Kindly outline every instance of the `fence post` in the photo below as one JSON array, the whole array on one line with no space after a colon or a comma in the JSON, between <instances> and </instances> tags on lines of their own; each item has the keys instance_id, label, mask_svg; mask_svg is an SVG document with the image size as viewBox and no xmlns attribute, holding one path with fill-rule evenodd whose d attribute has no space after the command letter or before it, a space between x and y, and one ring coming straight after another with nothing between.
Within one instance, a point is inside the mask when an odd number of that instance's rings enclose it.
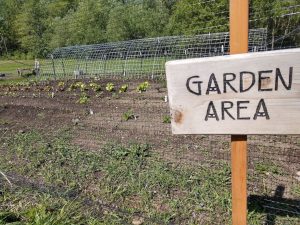
<instances>
[{"instance_id":1,"label":"fence post","mask_svg":"<svg viewBox=\"0 0 300 225\"><path fill-rule=\"evenodd\" d=\"M65 79L66 76L65 67L64 62L62 57L61 64L62 62L62 66L64 77Z\"/></svg>"},{"instance_id":2,"label":"fence post","mask_svg":"<svg viewBox=\"0 0 300 225\"><path fill-rule=\"evenodd\" d=\"M231 148L232 182L232 225L247 225L247 135L231 135ZM230 0L230 54L247 53L248 51L248 32L249 12L249 0Z\"/></svg>"},{"instance_id":3,"label":"fence post","mask_svg":"<svg viewBox=\"0 0 300 225\"><path fill-rule=\"evenodd\" d=\"M51 56L52 61L53 73L56 81L56 71L55 70L54 57L52 53Z\"/></svg>"},{"instance_id":4,"label":"fence post","mask_svg":"<svg viewBox=\"0 0 300 225\"><path fill-rule=\"evenodd\" d=\"M85 75L87 75L88 69L88 56L86 56L85 60L86 58L85 65Z\"/></svg>"}]
</instances>

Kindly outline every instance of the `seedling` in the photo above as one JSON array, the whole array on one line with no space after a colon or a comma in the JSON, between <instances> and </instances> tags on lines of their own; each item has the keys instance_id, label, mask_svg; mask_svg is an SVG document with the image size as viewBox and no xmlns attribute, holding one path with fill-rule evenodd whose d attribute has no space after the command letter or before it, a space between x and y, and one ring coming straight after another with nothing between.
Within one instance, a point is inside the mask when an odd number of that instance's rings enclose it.
<instances>
[{"instance_id":1,"label":"seedling","mask_svg":"<svg viewBox=\"0 0 300 225\"><path fill-rule=\"evenodd\" d=\"M115 87L113 83L107 83L106 88L107 91L111 92L115 91Z\"/></svg>"},{"instance_id":2,"label":"seedling","mask_svg":"<svg viewBox=\"0 0 300 225\"><path fill-rule=\"evenodd\" d=\"M139 93L145 92L149 87L150 85L148 84L150 83L146 81L138 85L137 90Z\"/></svg>"},{"instance_id":3,"label":"seedling","mask_svg":"<svg viewBox=\"0 0 300 225\"><path fill-rule=\"evenodd\" d=\"M117 99L119 99L120 98L118 94L117 93L113 93L112 96L112 98Z\"/></svg>"},{"instance_id":4,"label":"seedling","mask_svg":"<svg viewBox=\"0 0 300 225\"><path fill-rule=\"evenodd\" d=\"M125 84L121 86L119 90L119 93L122 93L127 92L128 88L128 86L129 85Z\"/></svg>"},{"instance_id":5,"label":"seedling","mask_svg":"<svg viewBox=\"0 0 300 225\"><path fill-rule=\"evenodd\" d=\"M61 92L62 91L65 89L65 83L61 81L61 82L58 83L58 88Z\"/></svg>"},{"instance_id":6,"label":"seedling","mask_svg":"<svg viewBox=\"0 0 300 225\"><path fill-rule=\"evenodd\" d=\"M163 123L171 123L171 116L169 115L164 115L163 118Z\"/></svg>"},{"instance_id":7,"label":"seedling","mask_svg":"<svg viewBox=\"0 0 300 225\"><path fill-rule=\"evenodd\" d=\"M94 92L98 92L101 91L101 86L99 84L95 83L91 82L93 83L90 83L89 85Z\"/></svg>"},{"instance_id":8,"label":"seedling","mask_svg":"<svg viewBox=\"0 0 300 225\"><path fill-rule=\"evenodd\" d=\"M58 83L58 87L60 87L60 88L65 86L65 83L62 81Z\"/></svg>"},{"instance_id":9,"label":"seedling","mask_svg":"<svg viewBox=\"0 0 300 225\"><path fill-rule=\"evenodd\" d=\"M135 119L135 116L132 109L129 109L127 112L123 113L122 117L124 121L127 121L131 119Z\"/></svg>"},{"instance_id":10,"label":"seedling","mask_svg":"<svg viewBox=\"0 0 300 225\"><path fill-rule=\"evenodd\" d=\"M78 101L77 99L77 103L82 104L87 104L89 101L89 96L87 94L83 93L80 97Z\"/></svg>"}]
</instances>

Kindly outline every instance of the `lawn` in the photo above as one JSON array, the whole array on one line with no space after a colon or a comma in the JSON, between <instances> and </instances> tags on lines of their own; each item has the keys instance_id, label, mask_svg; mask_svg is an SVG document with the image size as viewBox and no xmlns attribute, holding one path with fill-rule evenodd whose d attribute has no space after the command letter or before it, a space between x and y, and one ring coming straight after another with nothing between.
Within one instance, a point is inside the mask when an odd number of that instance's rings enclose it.
<instances>
[{"instance_id":1,"label":"lawn","mask_svg":"<svg viewBox=\"0 0 300 225\"><path fill-rule=\"evenodd\" d=\"M17 71L18 68L29 69L33 69L34 67L34 60L18 60L14 61L10 60L0 60L0 73L4 73L8 74L8 78L15 78L18 76Z\"/></svg>"}]
</instances>

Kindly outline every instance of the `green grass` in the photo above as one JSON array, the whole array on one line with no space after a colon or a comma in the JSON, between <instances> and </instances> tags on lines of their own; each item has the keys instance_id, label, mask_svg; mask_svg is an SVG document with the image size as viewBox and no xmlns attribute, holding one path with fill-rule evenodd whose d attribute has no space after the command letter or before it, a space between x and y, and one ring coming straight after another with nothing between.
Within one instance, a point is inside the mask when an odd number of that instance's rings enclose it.
<instances>
[{"instance_id":1,"label":"green grass","mask_svg":"<svg viewBox=\"0 0 300 225\"><path fill-rule=\"evenodd\" d=\"M17 73L17 69L20 68L33 69L34 67L34 60L19 60L15 61L5 60L0 60L0 73L6 73L10 76L7 78L16 78L18 77Z\"/></svg>"},{"instance_id":2,"label":"green grass","mask_svg":"<svg viewBox=\"0 0 300 225\"><path fill-rule=\"evenodd\" d=\"M53 68L53 64L51 60L46 60L41 64L42 72L45 75L53 76L55 70L56 77L73 76L74 74L74 70L81 70L85 73L92 75L117 75L115 76L139 75L143 74L146 75L150 75L160 73L164 70L166 61L171 59L162 58L150 59L145 58L143 59L135 58L124 60L120 59L100 60L90 60L64 59L54 59L54 70Z\"/></svg>"},{"instance_id":3,"label":"green grass","mask_svg":"<svg viewBox=\"0 0 300 225\"><path fill-rule=\"evenodd\" d=\"M37 131L23 134L18 134L7 143L7 151L0 160L0 171L9 172L23 177L27 180L48 187L42 192L37 189L20 186L16 192L7 187L1 187L3 194L0 199L4 203L0 207L1 215L9 215L19 221L31 224L43 224L61 221L68 221L69 224L81 221L85 224L89 224L91 220L98 222L94 224L122 224L131 223L137 212L141 212L148 224L156 224L155 220L167 224L172 221L177 223L198 224L197 219L204 217L209 221L216 220L216 211L218 215L217 220L224 224L228 222L230 215L231 202L229 185L230 177L229 167L225 165L215 169L203 167L194 168L184 167L174 167L159 159L151 150L150 146L146 144L131 144L126 146L117 144L113 144L106 146L98 153L89 152L70 145L68 136L60 134L53 138L41 136ZM100 200L108 205L115 204L118 209L106 209L98 218L93 216L96 210L95 205L84 205L86 200L93 201ZM6 220L2 218L2 224Z\"/></svg>"},{"instance_id":4,"label":"green grass","mask_svg":"<svg viewBox=\"0 0 300 225\"><path fill-rule=\"evenodd\" d=\"M271 173L274 174L282 174L282 170L279 166L274 163L270 161L268 162L264 161L264 162L255 163L255 171L256 171L261 174Z\"/></svg>"},{"instance_id":5,"label":"green grass","mask_svg":"<svg viewBox=\"0 0 300 225\"><path fill-rule=\"evenodd\" d=\"M17 135L5 141L0 152L0 171L20 181L12 187L0 176L0 224L11 222L15 224L123 224L132 224L133 220L142 220L146 224L231 224L230 167L226 164L218 164L218 166L186 166L172 165L159 158L151 149L151 145L143 143L122 145L115 143L100 147L98 153L79 148L71 144L68 130L58 132L57 135L44 136L34 131ZM264 215L253 210L248 215L248 224L261 224Z\"/></svg>"}]
</instances>

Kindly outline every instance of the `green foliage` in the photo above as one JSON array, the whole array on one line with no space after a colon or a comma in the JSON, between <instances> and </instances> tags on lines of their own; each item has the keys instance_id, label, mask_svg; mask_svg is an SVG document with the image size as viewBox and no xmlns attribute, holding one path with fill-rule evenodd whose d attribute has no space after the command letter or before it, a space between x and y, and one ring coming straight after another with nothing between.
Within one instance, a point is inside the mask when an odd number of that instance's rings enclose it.
<instances>
[{"instance_id":1,"label":"green foliage","mask_svg":"<svg viewBox=\"0 0 300 225\"><path fill-rule=\"evenodd\" d=\"M101 86L98 84L93 82L89 84L89 85L94 92L98 92L101 91Z\"/></svg>"},{"instance_id":2,"label":"green foliage","mask_svg":"<svg viewBox=\"0 0 300 225\"><path fill-rule=\"evenodd\" d=\"M137 89L136 90L140 93L144 92L148 89L150 85L148 81L146 81L138 85Z\"/></svg>"},{"instance_id":3,"label":"green foliage","mask_svg":"<svg viewBox=\"0 0 300 225\"><path fill-rule=\"evenodd\" d=\"M110 82L111 83L107 83L106 88L106 90L110 92L114 92L115 90L115 85L114 84Z\"/></svg>"},{"instance_id":4,"label":"green foliage","mask_svg":"<svg viewBox=\"0 0 300 225\"><path fill-rule=\"evenodd\" d=\"M282 171L281 170L279 166L272 162L259 162L261 163L256 163L255 166L255 170L262 174L266 174L270 173L275 174L281 174Z\"/></svg>"},{"instance_id":5,"label":"green foliage","mask_svg":"<svg viewBox=\"0 0 300 225\"><path fill-rule=\"evenodd\" d=\"M87 85L84 83L80 81L81 82L76 82L71 84L68 89L68 91L74 91L78 89L80 89L82 93L83 92L88 90L88 89Z\"/></svg>"},{"instance_id":6,"label":"green foliage","mask_svg":"<svg viewBox=\"0 0 300 225\"><path fill-rule=\"evenodd\" d=\"M119 90L119 93L122 93L127 92L128 88L128 86L129 85L125 84L121 86Z\"/></svg>"},{"instance_id":7,"label":"green foliage","mask_svg":"<svg viewBox=\"0 0 300 225\"><path fill-rule=\"evenodd\" d=\"M6 41L9 57L28 59L36 57L44 57L55 48L70 45L90 44L150 37L170 35L193 34L228 31L228 0L209 1L189 0L149 0L139 1L135 0L125 1L115 0L111 1L105 0L54 0L50 1L40 0L0 0L0 43L2 36ZM274 47L276 37L281 37L297 27L299 23L300 14L295 14L285 17L281 15L293 13L298 1L264 0L254 0L249 2L251 7L251 27L266 27L271 37L271 47ZM296 45L300 44L299 34L288 36L282 40L281 46ZM1 51L0 56L5 54L5 51ZM1 45L0 49L6 49Z\"/></svg>"},{"instance_id":8,"label":"green foliage","mask_svg":"<svg viewBox=\"0 0 300 225\"><path fill-rule=\"evenodd\" d=\"M135 119L135 116L132 109L129 109L129 110L123 113L122 118L124 121L129 121L127 120Z\"/></svg>"},{"instance_id":9,"label":"green foliage","mask_svg":"<svg viewBox=\"0 0 300 225\"><path fill-rule=\"evenodd\" d=\"M61 80L58 84L58 85L59 88L63 88L65 85L66 84L62 81Z\"/></svg>"},{"instance_id":10,"label":"green foliage","mask_svg":"<svg viewBox=\"0 0 300 225\"><path fill-rule=\"evenodd\" d=\"M169 115L164 115L163 118L163 123L171 123L171 116Z\"/></svg>"},{"instance_id":11,"label":"green foliage","mask_svg":"<svg viewBox=\"0 0 300 225\"><path fill-rule=\"evenodd\" d=\"M219 25L228 23L228 15L220 12L228 10L229 1L225 0L213 1L205 2L207 1L189 0L182 0L177 2L175 6L174 11L170 18L170 21L167 28L170 34L175 35L180 35L184 34L188 35L197 34L203 33L214 32L228 31L228 26L219 26ZM216 26L214 29L202 29L208 27L213 27Z\"/></svg>"},{"instance_id":12,"label":"green foliage","mask_svg":"<svg viewBox=\"0 0 300 225\"><path fill-rule=\"evenodd\" d=\"M87 104L89 101L89 96L85 93L83 93L83 95L82 93L80 97L77 101L77 103L82 104Z\"/></svg>"},{"instance_id":13,"label":"green foliage","mask_svg":"<svg viewBox=\"0 0 300 225\"><path fill-rule=\"evenodd\" d=\"M300 184L295 184L292 188L292 193L296 196L300 197Z\"/></svg>"},{"instance_id":14,"label":"green foliage","mask_svg":"<svg viewBox=\"0 0 300 225\"><path fill-rule=\"evenodd\" d=\"M6 140L6 149L1 149L0 166L0 171L9 171L12 178L20 179L24 177L24 182L11 188L5 188L5 183L1 185L0 206L0 224L34 224L38 225L51 224L131 224L138 210L142 214L146 224L200 224L202 220L207 224L230 224L231 210L231 175L228 163L191 164L193 165L168 162L154 151L149 144L141 143L126 144L114 143L108 144L95 151L88 151L88 149L80 149L72 144L72 134L67 130L61 130L54 135L49 133L44 135L34 131L17 134ZM265 221L266 215L254 209L248 212L248 224L261 224ZM277 224L298 224L298 219L285 216L276 217ZM282 209L286 211L289 207L282 203ZM294 191L299 194L299 186Z\"/></svg>"},{"instance_id":15,"label":"green foliage","mask_svg":"<svg viewBox=\"0 0 300 225\"><path fill-rule=\"evenodd\" d=\"M26 71L22 73L21 76L21 77L26 78L28 78L34 75L35 75L34 71Z\"/></svg>"}]
</instances>

